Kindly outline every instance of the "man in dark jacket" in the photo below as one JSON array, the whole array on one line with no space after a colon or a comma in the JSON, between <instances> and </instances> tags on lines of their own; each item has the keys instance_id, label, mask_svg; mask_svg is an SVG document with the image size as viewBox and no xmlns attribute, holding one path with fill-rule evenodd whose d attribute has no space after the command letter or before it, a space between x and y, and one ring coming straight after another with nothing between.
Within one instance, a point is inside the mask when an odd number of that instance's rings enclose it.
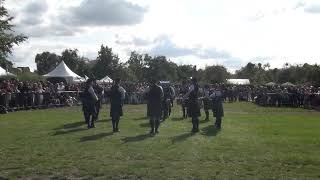
<instances>
[{"instance_id":1,"label":"man in dark jacket","mask_svg":"<svg viewBox=\"0 0 320 180\"><path fill-rule=\"evenodd\" d=\"M224 116L223 103L222 105L223 99L221 90L217 87L211 95L210 97L211 97L213 102L213 106L212 108L213 114L216 119L215 126L217 129L221 129L221 125L222 117Z\"/></svg>"},{"instance_id":2,"label":"man in dark jacket","mask_svg":"<svg viewBox=\"0 0 320 180\"><path fill-rule=\"evenodd\" d=\"M192 122L193 126L192 131L194 133L199 132L199 118L201 115L200 111L200 107L198 98L199 90L199 86L196 78L192 78L192 83L190 87L189 86L189 90L184 96L184 98L188 98L188 116L192 118Z\"/></svg>"},{"instance_id":3,"label":"man in dark jacket","mask_svg":"<svg viewBox=\"0 0 320 180\"><path fill-rule=\"evenodd\" d=\"M156 133L159 133L158 129L160 124L160 119L162 114L161 103L162 105L162 100L164 95L163 90L158 84L157 86L156 80L151 80L151 86L150 86L148 91L147 92L148 106L147 104L148 112L148 116L150 119L150 128L151 126L150 134L153 135Z\"/></svg>"},{"instance_id":4,"label":"man in dark jacket","mask_svg":"<svg viewBox=\"0 0 320 180\"><path fill-rule=\"evenodd\" d=\"M111 88L109 92L107 92L107 96L110 97L110 104L111 102L110 111L110 116L112 119L113 132L119 132L119 128L118 127L121 115L122 116L123 116L123 112L122 108L123 104L123 100L125 99L125 94L126 92L124 88L120 86L120 79L118 78L114 81L114 85Z\"/></svg>"},{"instance_id":5,"label":"man in dark jacket","mask_svg":"<svg viewBox=\"0 0 320 180\"><path fill-rule=\"evenodd\" d=\"M184 97L187 92L188 92L188 88L187 83L188 82L184 81L183 80L182 85L180 89L180 96L182 96L181 103L182 110L183 114L183 117L184 119L188 117L187 114L188 101L187 96L185 99Z\"/></svg>"},{"instance_id":6,"label":"man in dark jacket","mask_svg":"<svg viewBox=\"0 0 320 180\"><path fill-rule=\"evenodd\" d=\"M98 101L96 103L96 107L97 115L96 119L97 121L99 120L99 116L100 110L102 106L102 99L104 95L104 91L103 86L102 88L99 84L95 83L93 87L96 94L98 98Z\"/></svg>"},{"instance_id":7,"label":"man in dark jacket","mask_svg":"<svg viewBox=\"0 0 320 180\"><path fill-rule=\"evenodd\" d=\"M94 80L92 79L88 79L86 83L86 86L84 91L82 95L81 94L82 99L83 109L85 120L88 126L88 128L94 128L94 121L96 120L97 114L96 107L95 105L98 100L98 98L93 89L93 84Z\"/></svg>"}]
</instances>

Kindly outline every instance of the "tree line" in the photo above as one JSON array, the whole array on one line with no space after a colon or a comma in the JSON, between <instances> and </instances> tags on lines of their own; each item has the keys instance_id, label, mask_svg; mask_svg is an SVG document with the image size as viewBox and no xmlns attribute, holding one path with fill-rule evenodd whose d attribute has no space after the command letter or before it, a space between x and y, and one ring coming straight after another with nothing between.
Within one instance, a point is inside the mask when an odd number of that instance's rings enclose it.
<instances>
[{"instance_id":1,"label":"tree line","mask_svg":"<svg viewBox=\"0 0 320 180\"><path fill-rule=\"evenodd\" d=\"M79 57L77 49L66 49L59 55L49 52L43 52L36 55L35 62L37 65L37 72L41 75L45 74L51 71L63 60L70 69L81 76L86 76L101 79L107 75L111 78L119 77L125 81L138 82L144 82L148 81L152 78L160 80L169 80L175 82L180 82L191 77L198 77L201 81L209 83L218 83L223 82L228 78L232 76L225 67L220 65L208 66L204 69L197 69L197 67L192 65L178 65L165 56L151 56L147 54L141 54L135 51L131 52L129 59L125 62L121 63L118 55L113 52L112 49L107 46L101 45L101 46L96 59L90 60L84 57Z\"/></svg>"},{"instance_id":2,"label":"tree line","mask_svg":"<svg viewBox=\"0 0 320 180\"><path fill-rule=\"evenodd\" d=\"M277 68L271 69L269 63L263 64L259 63L255 64L250 62L245 66L236 71L233 74L227 71L227 68L222 65L217 65L207 66L203 69L200 69L192 65L178 65L165 56L151 56L147 54L142 54L135 51L131 52L130 56L125 63L121 63L119 57L108 46L101 45L101 46L96 59L90 60L84 57L79 57L77 49L67 49L62 52L61 56L48 52L44 52L36 55L35 61L37 65L37 72L42 75L47 73L54 69L59 62L64 61L73 71L82 76L86 75L90 77L94 77L100 79L107 75L112 78L119 77L125 81L138 82L145 82L153 78L160 80L169 80L175 82L180 82L191 77L196 77L203 83L222 83L226 81L226 79L235 78L250 79L251 83L256 84L264 84L270 82L280 83L289 82L297 84L306 84L320 86L320 66L316 64L312 65L306 63L301 65L291 65L287 62L283 68Z\"/></svg>"}]
</instances>

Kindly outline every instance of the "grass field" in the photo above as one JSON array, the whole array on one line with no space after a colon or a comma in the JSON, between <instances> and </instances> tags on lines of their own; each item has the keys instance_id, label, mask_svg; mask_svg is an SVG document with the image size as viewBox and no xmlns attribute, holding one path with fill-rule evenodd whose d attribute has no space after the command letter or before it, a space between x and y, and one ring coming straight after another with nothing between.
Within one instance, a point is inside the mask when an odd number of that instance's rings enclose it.
<instances>
[{"instance_id":1,"label":"grass field","mask_svg":"<svg viewBox=\"0 0 320 180\"><path fill-rule=\"evenodd\" d=\"M131 105L125 106L125 114L120 123L120 133L112 134L111 122L108 116L109 111L108 107L103 107L100 121L96 124L96 128L88 130L83 122L82 112L80 107L19 112L0 115L0 179L92 179L320 179L320 113L302 109L280 108L262 108L250 103L236 103L232 104L224 104L225 112L222 131L218 132L213 128L213 116L208 122L204 122L204 112L201 118L200 133L194 135L190 134L191 126L191 120L181 120L182 115L179 107L175 106L172 117L160 125L160 135L153 137L148 136L149 128L148 121L145 117L145 105Z\"/></svg>"}]
</instances>

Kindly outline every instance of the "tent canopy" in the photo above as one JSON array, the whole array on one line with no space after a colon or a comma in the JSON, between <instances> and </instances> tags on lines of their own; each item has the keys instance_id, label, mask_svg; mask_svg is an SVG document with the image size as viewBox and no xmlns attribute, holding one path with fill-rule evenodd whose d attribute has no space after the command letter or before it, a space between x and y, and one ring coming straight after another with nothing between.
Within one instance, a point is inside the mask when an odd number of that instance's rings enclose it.
<instances>
[{"instance_id":1,"label":"tent canopy","mask_svg":"<svg viewBox=\"0 0 320 180\"><path fill-rule=\"evenodd\" d=\"M81 77L69 69L69 67L62 61L54 70L47 74L43 75L44 77L48 78L52 77L56 77L65 78L68 83L80 82L85 81L84 78Z\"/></svg>"},{"instance_id":2,"label":"tent canopy","mask_svg":"<svg viewBox=\"0 0 320 180\"><path fill-rule=\"evenodd\" d=\"M264 84L267 86L275 86L277 84L273 82L269 82L269 83Z\"/></svg>"},{"instance_id":3,"label":"tent canopy","mask_svg":"<svg viewBox=\"0 0 320 180\"><path fill-rule=\"evenodd\" d=\"M15 76L15 75L11 73L6 71L6 70L1 67L0 68L0 76Z\"/></svg>"},{"instance_id":4,"label":"tent canopy","mask_svg":"<svg viewBox=\"0 0 320 180\"><path fill-rule=\"evenodd\" d=\"M105 77L99 80L98 82L103 83L113 83L113 81L109 76L105 76Z\"/></svg>"},{"instance_id":5,"label":"tent canopy","mask_svg":"<svg viewBox=\"0 0 320 180\"><path fill-rule=\"evenodd\" d=\"M250 84L250 80L248 79L227 79L227 83L229 84L240 85L249 85Z\"/></svg>"},{"instance_id":6,"label":"tent canopy","mask_svg":"<svg viewBox=\"0 0 320 180\"><path fill-rule=\"evenodd\" d=\"M285 82L287 83L283 83L282 86L296 86L294 84L290 82Z\"/></svg>"}]
</instances>

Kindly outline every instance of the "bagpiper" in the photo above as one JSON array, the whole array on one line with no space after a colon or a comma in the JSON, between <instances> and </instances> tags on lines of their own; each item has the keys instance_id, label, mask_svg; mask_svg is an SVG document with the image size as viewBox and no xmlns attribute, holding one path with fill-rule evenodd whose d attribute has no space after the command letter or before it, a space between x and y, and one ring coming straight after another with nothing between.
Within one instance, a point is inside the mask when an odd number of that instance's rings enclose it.
<instances>
[{"instance_id":1,"label":"bagpiper","mask_svg":"<svg viewBox=\"0 0 320 180\"><path fill-rule=\"evenodd\" d=\"M112 122L113 132L119 132L119 125L120 117L123 116L123 111L122 106L123 108L123 102L125 98L125 93L126 93L125 89L121 86L120 85L120 78L116 78L118 79L115 79L114 83L110 90L110 91L107 92L107 97L110 97L110 104L111 102L110 109L110 117L112 118Z\"/></svg>"},{"instance_id":2,"label":"bagpiper","mask_svg":"<svg viewBox=\"0 0 320 180\"><path fill-rule=\"evenodd\" d=\"M151 84L149 88L146 93L147 98L148 102L147 108L148 108L147 112L150 119L150 125L151 129L150 131L150 135L154 135L158 133L159 133L160 117L161 119L162 111L161 107L162 103L163 95L163 90L156 82L156 80L152 79L151 82Z\"/></svg>"},{"instance_id":3,"label":"bagpiper","mask_svg":"<svg viewBox=\"0 0 320 180\"><path fill-rule=\"evenodd\" d=\"M194 133L199 132L199 118L201 115L200 110L200 106L198 97L199 91L199 86L196 78L192 78L192 83L189 88L189 91L185 94L184 98L188 98L188 116L192 118L192 126L193 124L192 131Z\"/></svg>"},{"instance_id":4,"label":"bagpiper","mask_svg":"<svg viewBox=\"0 0 320 180\"><path fill-rule=\"evenodd\" d=\"M94 79L91 79L91 78L87 80L86 85L86 86L82 95L83 112L84 114L86 124L87 122L88 130L89 128L93 128L95 127L94 122L96 120L97 116L96 104L98 100L98 98L93 88Z\"/></svg>"}]
</instances>

